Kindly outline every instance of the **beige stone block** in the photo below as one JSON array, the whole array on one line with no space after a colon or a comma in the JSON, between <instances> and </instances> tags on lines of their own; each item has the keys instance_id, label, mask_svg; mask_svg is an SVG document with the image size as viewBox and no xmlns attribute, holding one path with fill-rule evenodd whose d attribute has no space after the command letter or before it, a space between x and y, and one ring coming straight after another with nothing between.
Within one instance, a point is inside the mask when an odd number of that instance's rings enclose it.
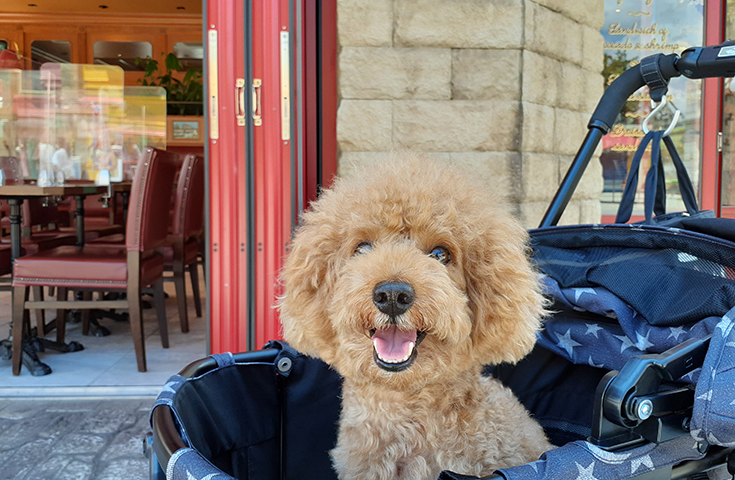
<instances>
[{"instance_id":1,"label":"beige stone block","mask_svg":"<svg viewBox=\"0 0 735 480\"><path fill-rule=\"evenodd\" d=\"M356 174L356 171L383 162L388 159L390 155L390 151L370 152L345 151L340 153L338 160L338 176L344 178L350 178Z\"/></svg>"},{"instance_id":2,"label":"beige stone block","mask_svg":"<svg viewBox=\"0 0 735 480\"><path fill-rule=\"evenodd\" d=\"M597 224L601 222L601 203L599 199L591 199L587 200L580 200L580 223L585 224Z\"/></svg>"},{"instance_id":3,"label":"beige stone block","mask_svg":"<svg viewBox=\"0 0 735 480\"><path fill-rule=\"evenodd\" d=\"M561 108L583 112L589 116L594 110L604 91L602 74L589 71L573 64L565 63L561 63L561 74L558 93L559 94L557 106Z\"/></svg>"},{"instance_id":4,"label":"beige stone block","mask_svg":"<svg viewBox=\"0 0 735 480\"><path fill-rule=\"evenodd\" d=\"M592 114L604 92L604 79L601 73L584 70L585 74L586 84L584 89L585 93L583 97L584 103L582 107L582 111Z\"/></svg>"},{"instance_id":5,"label":"beige stone block","mask_svg":"<svg viewBox=\"0 0 735 480\"><path fill-rule=\"evenodd\" d=\"M342 98L353 99L438 99L447 100L451 99L452 54L450 49L420 48L405 48L343 47L339 57L340 74L339 83Z\"/></svg>"},{"instance_id":6,"label":"beige stone block","mask_svg":"<svg viewBox=\"0 0 735 480\"><path fill-rule=\"evenodd\" d=\"M521 96L521 51L514 49L499 50L485 49L458 49L453 51L452 62L452 98L463 100L488 100L492 99L511 100L518 100Z\"/></svg>"},{"instance_id":7,"label":"beige stone block","mask_svg":"<svg viewBox=\"0 0 735 480\"><path fill-rule=\"evenodd\" d=\"M572 198L576 200L599 200L602 192L604 181L602 174L602 167L598 157L593 157L589 162L576 188ZM573 160L573 156L565 156L560 157L559 170L559 184L565 176Z\"/></svg>"},{"instance_id":8,"label":"beige stone block","mask_svg":"<svg viewBox=\"0 0 735 480\"><path fill-rule=\"evenodd\" d=\"M589 120L589 114L565 109L558 108L554 110L554 124L553 133L554 153L562 155L575 155L579 148L587 133L587 124Z\"/></svg>"},{"instance_id":9,"label":"beige stone block","mask_svg":"<svg viewBox=\"0 0 735 480\"><path fill-rule=\"evenodd\" d=\"M449 152L468 151L513 151L518 149L519 143L520 116L517 102L507 101L395 101L393 111L393 136L396 146L426 151L445 151Z\"/></svg>"},{"instance_id":10,"label":"beige stone block","mask_svg":"<svg viewBox=\"0 0 735 480\"><path fill-rule=\"evenodd\" d=\"M345 151L389 151L392 147L392 106L391 101L383 100L342 100L338 109L337 118L337 139L340 150Z\"/></svg>"},{"instance_id":11,"label":"beige stone block","mask_svg":"<svg viewBox=\"0 0 735 480\"><path fill-rule=\"evenodd\" d=\"M465 48L520 48L523 36L523 13L522 0L395 0L395 42L397 46L411 46Z\"/></svg>"},{"instance_id":12,"label":"beige stone block","mask_svg":"<svg viewBox=\"0 0 735 480\"><path fill-rule=\"evenodd\" d=\"M520 162L521 155L516 152L449 152L449 161L459 166L462 170L466 171L479 182L486 186L487 191L498 198L499 202L516 203L520 195L520 184L514 176L513 165Z\"/></svg>"},{"instance_id":13,"label":"beige stone block","mask_svg":"<svg viewBox=\"0 0 735 480\"><path fill-rule=\"evenodd\" d=\"M587 104L588 71L576 65L568 63L560 63L559 89L557 106L564 109L579 111L584 111ZM603 83L600 76L600 83Z\"/></svg>"},{"instance_id":14,"label":"beige stone block","mask_svg":"<svg viewBox=\"0 0 735 480\"><path fill-rule=\"evenodd\" d=\"M590 162L581 179L578 187L580 200L599 200L604 186L603 169L598 157L593 157Z\"/></svg>"},{"instance_id":15,"label":"beige stone block","mask_svg":"<svg viewBox=\"0 0 735 480\"><path fill-rule=\"evenodd\" d=\"M522 140L521 151L526 152L553 153L555 149L554 146L554 128L555 116L553 107L524 102L522 104Z\"/></svg>"},{"instance_id":16,"label":"beige stone block","mask_svg":"<svg viewBox=\"0 0 735 480\"><path fill-rule=\"evenodd\" d=\"M548 106L556 106L557 102L557 97L562 93L561 90L567 89L567 85L561 84L560 79L562 75L562 63L553 59L528 50L524 50L523 55L523 73L522 77L523 81L523 101Z\"/></svg>"},{"instance_id":17,"label":"beige stone block","mask_svg":"<svg viewBox=\"0 0 735 480\"><path fill-rule=\"evenodd\" d=\"M542 220L545 213L548 208L549 204L548 202L524 202L519 205L519 218L524 228L528 229L537 228Z\"/></svg>"},{"instance_id":18,"label":"beige stone block","mask_svg":"<svg viewBox=\"0 0 735 480\"><path fill-rule=\"evenodd\" d=\"M520 181L521 189L521 197L524 202L546 201L550 202L557 188L559 181L559 157L553 154L535 153L523 153Z\"/></svg>"},{"instance_id":19,"label":"beige stone block","mask_svg":"<svg viewBox=\"0 0 735 480\"><path fill-rule=\"evenodd\" d=\"M559 220L558 225L576 225L580 224L581 204L579 200L572 199L568 204L564 210Z\"/></svg>"},{"instance_id":20,"label":"beige stone block","mask_svg":"<svg viewBox=\"0 0 735 480\"><path fill-rule=\"evenodd\" d=\"M581 65L583 54L583 26L560 13L553 11L530 0L526 0L525 27L525 47L530 50L555 59Z\"/></svg>"},{"instance_id":21,"label":"beige stone block","mask_svg":"<svg viewBox=\"0 0 735 480\"><path fill-rule=\"evenodd\" d=\"M599 28L595 28L587 26L582 26L582 56L580 65L587 70L594 72L601 73L604 65L604 56L603 51L604 39Z\"/></svg>"},{"instance_id":22,"label":"beige stone block","mask_svg":"<svg viewBox=\"0 0 735 480\"><path fill-rule=\"evenodd\" d=\"M535 2L552 10L563 14L579 23L599 29L603 27L604 21L604 0L532 0Z\"/></svg>"},{"instance_id":23,"label":"beige stone block","mask_svg":"<svg viewBox=\"0 0 735 480\"><path fill-rule=\"evenodd\" d=\"M601 222L601 204L599 200L578 200L572 199L567 206L562 215L559 221L558 225L597 224Z\"/></svg>"},{"instance_id":24,"label":"beige stone block","mask_svg":"<svg viewBox=\"0 0 735 480\"><path fill-rule=\"evenodd\" d=\"M341 46L391 46L393 42L393 12L394 4L393 0L372 0L368 2L363 0L338 0L337 5L337 17L338 41Z\"/></svg>"}]
</instances>

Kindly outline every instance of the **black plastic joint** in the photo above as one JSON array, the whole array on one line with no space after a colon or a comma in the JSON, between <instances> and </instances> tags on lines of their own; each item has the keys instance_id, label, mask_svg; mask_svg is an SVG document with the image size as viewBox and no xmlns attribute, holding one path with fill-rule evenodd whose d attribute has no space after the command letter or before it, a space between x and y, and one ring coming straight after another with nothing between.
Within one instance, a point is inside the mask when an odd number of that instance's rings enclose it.
<instances>
[{"instance_id":1,"label":"black plastic joint","mask_svg":"<svg viewBox=\"0 0 735 480\"><path fill-rule=\"evenodd\" d=\"M640 63L640 72L647 86L649 87L651 99L659 103L666 93L668 88L668 83L662 74L659 65L659 61L663 54L658 54L643 58Z\"/></svg>"},{"instance_id":2,"label":"black plastic joint","mask_svg":"<svg viewBox=\"0 0 735 480\"><path fill-rule=\"evenodd\" d=\"M600 130L605 134L609 133L612 127L608 125L604 122L593 118L589 121L588 126L587 125L589 131L593 128Z\"/></svg>"}]
</instances>

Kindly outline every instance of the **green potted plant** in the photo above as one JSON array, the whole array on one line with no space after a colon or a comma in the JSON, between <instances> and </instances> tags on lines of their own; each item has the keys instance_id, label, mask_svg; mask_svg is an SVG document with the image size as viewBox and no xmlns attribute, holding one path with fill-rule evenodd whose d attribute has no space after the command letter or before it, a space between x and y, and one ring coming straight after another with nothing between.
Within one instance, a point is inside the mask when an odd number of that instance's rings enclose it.
<instances>
[{"instance_id":1,"label":"green potted plant","mask_svg":"<svg viewBox=\"0 0 735 480\"><path fill-rule=\"evenodd\" d=\"M138 82L144 86L159 86L165 88L167 95L167 115L188 115L203 116L203 93L202 68L188 68L182 79L177 78L176 73L185 70L176 54L170 53L165 56L164 64L166 70L165 74L159 73L159 61L149 58L136 58L136 65L144 65L144 77Z\"/></svg>"}]
</instances>

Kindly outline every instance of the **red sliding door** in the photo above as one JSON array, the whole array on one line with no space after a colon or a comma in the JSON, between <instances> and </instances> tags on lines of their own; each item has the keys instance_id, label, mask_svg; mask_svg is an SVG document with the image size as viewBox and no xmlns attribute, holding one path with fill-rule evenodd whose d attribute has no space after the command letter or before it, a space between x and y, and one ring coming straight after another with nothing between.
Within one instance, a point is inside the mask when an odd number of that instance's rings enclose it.
<instances>
[{"instance_id":1,"label":"red sliding door","mask_svg":"<svg viewBox=\"0 0 735 480\"><path fill-rule=\"evenodd\" d=\"M298 221L299 212L315 198L320 185L330 181L336 170L336 96L331 96L336 82L336 38L335 3L316 0L261 0L243 1L209 0L206 11L208 126L208 192L209 296L210 348L211 352L238 351L259 348L268 340L279 337L279 326L275 304L279 292L278 273L288 252L291 234Z\"/></svg>"}]
</instances>

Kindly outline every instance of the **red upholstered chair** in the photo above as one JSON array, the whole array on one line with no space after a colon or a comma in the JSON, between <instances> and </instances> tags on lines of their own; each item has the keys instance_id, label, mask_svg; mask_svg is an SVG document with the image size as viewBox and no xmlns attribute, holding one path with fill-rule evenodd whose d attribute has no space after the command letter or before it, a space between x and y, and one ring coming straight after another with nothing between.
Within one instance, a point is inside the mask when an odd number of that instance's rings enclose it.
<instances>
[{"instance_id":1,"label":"red upholstered chair","mask_svg":"<svg viewBox=\"0 0 735 480\"><path fill-rule=\"evenodd\" d=\"M21 365L20 346L23 330L29 328L27 308L94 309L101 308L128 309L138 368L141 372L146 371L146 365L141 300L142 287L153 286L160 335L164 348L168 348L168 335L164 301L163 282L164 261L161 249L166 239L169 220L168 204L179 163L177 154L147 147L137 169L131 193L125 245L115 246L87 244L83 247L64 246L17 259L14 267L13 342L13 375L19 375ZM28 302L28 287L36 285L53 286L85 291L85 301ZM126 300L90 301L92 291L127 291Z\"/></svg>"},{"instance_id":2,"label":"red upholstered chair","mask_svg":"<svg viewBox=\"0 0 735 480\"><path fill-rule=\"evenodd\" d=\"M201 298L199 289L198 268L198 256L200 248L199 239L203 233L204 225L204 158L189 153L185 159L179 175L174 206L173 228L164 247L164 255L166 270L173 272L173 280L175 284L181 328L184 333L189 331L187 306L186 301L185 270L188 268L194 299L196 315L202 317Z\"/></svg>"},{"instance_id":3,"label":"red upholstered chair","mask_svg":"<svg viewBox=\"0 0 735 480\"><path fill-rule=\"evenodd\" d=\"M198 270L198 261L200 242L204 227L204 158L189 153L185 159L179 173L171 214L173 222L163 250L166 270L173 272L173 277L165 277L173 280L175 284L179 316L182 332L187 333L189 329L186 299L185 270L188 269L192 286L196 313L199 318L202 314ZM121 244L125 239L120 235L113 235L93 240L94 244Z\"/></svg>"}]
</instances>

